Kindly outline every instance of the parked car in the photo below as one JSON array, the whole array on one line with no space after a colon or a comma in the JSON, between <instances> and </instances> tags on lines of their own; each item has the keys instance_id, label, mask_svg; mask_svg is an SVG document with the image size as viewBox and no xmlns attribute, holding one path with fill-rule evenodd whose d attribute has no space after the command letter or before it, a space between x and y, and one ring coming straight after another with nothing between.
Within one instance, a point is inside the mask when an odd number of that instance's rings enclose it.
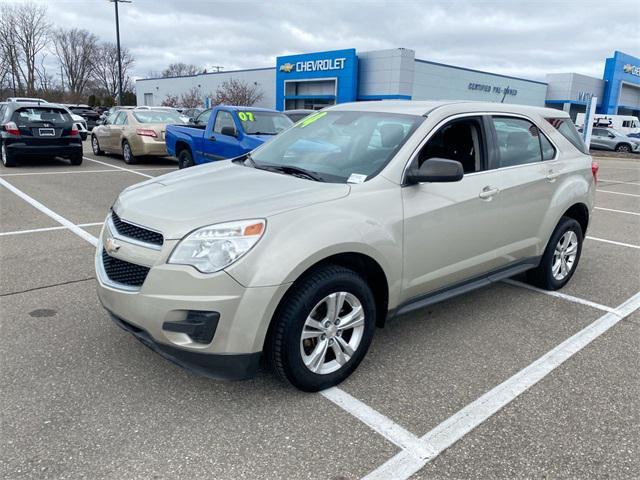
<instances>
[{"instance_id":1,"label":"parked car","mask_svg":"<svg viewBox=\"0 0 640 480\"><path fill-rule=\"evenodd\" d=\"M188 108L190 109L185 109L180 113L185 116L192 120L193 120L204 110L200 108Z\"/></svg>"},{"instance_id":2,"label":"parked car","mask_svg":"<svg viewBox=\"0 0 640 480\"><path fill-rule=\"evenodd\" d=\"M100 235L95 258L99 298L116 323L163 356L196 372L217 378L247 378L256 371L261 355L282 378L303 390L316 391L338 384L354 371L367 352L376 326L391 318L528 270L530 282L549 291L564 287L575 273L593 205L597 170L566 111L497 103L388 101L341 104L326 109L303 120L254 151L237 158L158 177L124 190L115 202ZM505 129L508 133L501 144L496 140Z\"/></svg>"},{"instance_id":3,"label":"parked car","mask_svg":"<svg viewBox=\"0 0 640 480\"><path fill-rule=\"evenodd\" d=\"M203 111L191 125L168 125L167 130L166 143L169 154L177 157L179 168L183 168L208 162L236 157L254 149L293 124L291 120L281 112L265 109L250 107L226 106L219 106Z\"/></svg>"},{"instance_id":4,"label":"parked car","mask_svg":"<svg viewBox=\"0 0 640 480\"><path fill-rule=\"evenodd\" d=\"M616 130L611 128L599 128L593 127L590 144L590 148L614 151L624 153L632 152L636 153L640 152L640 139L631 137L624 135Z\"/></svg>"},{"instance_id":5,"label":"parked car","mask_svg":"<svg viewBox=\"0 0 640 480\"><path fill-rule=\"evenodd\" d=\"M167 155L165 140L165 131L168 123L182 123L179 115L175 112L163 110L140 110L128 109L126 110L119 110L115 112L93 130L91 137L92 148L94 155L102 155L106 152L121 154L126 164L133 164L142 156L162 156Z\"/></svg>"},{"instance_id":6,"label":"parked car","mask_svg":"<svg viewBox=\"0 0 640 480\"><path fill-rule=\"evenodd\" d=\"M7 167L16 166L20 160L25 160L36 157L64 157L69 159L72 165L81 165L83 158L81 137L69 112L59 105L43 103L13 102L7 102L0 111L0 135L2 164Z\"/></svg>"},{"instance_id":7,"label":"parked car","mask_svg":"<svg viewBox=\"0 0 640 480\"><path fill-rule=\"evenodd\" d=\"M88 106L76 105L68 106L69 110L73 113L80 116L85 120L86 124L88 130L92 130L98 123L100 116L96 111L92 109Z\"/></svg>"},{"instance_id":8,"label":"parked car","mask_svg":"<svg viewBox=\"0 0 640 480\"><path fill-rule=\"evenodd\" d=\"M297 122L302 119L317 111L305 109L298 109L296 110L287 110L283 112L286 115L294 122Z\"/></svg>"}]
</instances>

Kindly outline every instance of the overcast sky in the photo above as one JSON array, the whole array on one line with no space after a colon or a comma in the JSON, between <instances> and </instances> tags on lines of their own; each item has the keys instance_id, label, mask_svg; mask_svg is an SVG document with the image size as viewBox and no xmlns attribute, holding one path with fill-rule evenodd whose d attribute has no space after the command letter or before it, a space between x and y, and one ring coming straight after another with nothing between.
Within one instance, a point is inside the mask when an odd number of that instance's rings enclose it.
<instances>
[{"instance_id":1,"label":"overcast sky","mask_svg":"<svg viewBox=\"0 0 640 480\"><path fill-rule=\"evenodd\" d=\"M131 50L136 60L134 76L145 77L149 72L161 70L170 63L180 61L207 67L220 64L225 70L273 66L278 55L355 47L362 51L401 47L415 50L417 58L527 78L543 80L547 72L575 72L602 77L605 59L617 49L640 57L640 0L445 0L441 1L373 0L222 1L212 0L133 0L130 4L120 4L121 43ZM50 22L55 26L87 28L104 40L115 40L114 7L108 0L36 0L47 5ZM17 0L0 0L13 3Z\"/></svg>"}]
</instances>

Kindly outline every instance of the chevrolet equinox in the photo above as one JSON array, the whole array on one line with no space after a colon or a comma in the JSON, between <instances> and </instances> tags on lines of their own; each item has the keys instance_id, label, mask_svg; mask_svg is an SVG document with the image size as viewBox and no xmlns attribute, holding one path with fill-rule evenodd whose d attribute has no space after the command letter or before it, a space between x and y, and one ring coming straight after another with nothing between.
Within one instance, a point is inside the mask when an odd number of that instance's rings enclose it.
<instances>
[{"instance_id":1,"label":"chevrolet equinox","mask_svg":"<svg viewBox=\"0 0 640 480\"><path fill-rule=\"evenodd\" d=\"M281 377L304 391L316 391L338 384L354 371L367 352L376 326L382 326L387 319L526 271L529 282L551 291L563 287L576 271L593 204L597 169L567 114L558 110L490 103L385 101L341 104L310 115L247 155L164 175L125 189L113 204L101 233L95 259L99 298L115 322L159 354L185 368L213 378L242 379L254 375L262 358Z\"/></svg>"}]
</instances>

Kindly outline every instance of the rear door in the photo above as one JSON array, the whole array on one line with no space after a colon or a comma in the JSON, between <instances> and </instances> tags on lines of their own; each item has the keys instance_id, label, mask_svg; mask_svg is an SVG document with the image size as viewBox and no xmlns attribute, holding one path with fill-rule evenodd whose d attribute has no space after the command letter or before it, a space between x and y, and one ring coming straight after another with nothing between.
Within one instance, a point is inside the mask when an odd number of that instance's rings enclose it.
<instances>
[{"instance_id":1,"label":"rear door","mask_svg":"<svg viewBox=\"0 0 640 480\"><path fill-rule=\"evenodd\" d=\"M122 153L122 148L121 143L125 127L127 123L127 119L128 113L125 111L120 111L115 118L114 123L109 126L109 145L111 150L115 152Z\"/></svg>"},{"instance_id":2,"label":"rear door","mask_svg":"<svg viewBox=\"0 0 640 480\"><path fill-rule=\"evenodd\" d=\"M495 115L490 119L497 145L495 162L491 167L496 173L495 181L500 193L502 207L500 227L496 232L502 244L497 253L500 266L540 256L546 245L546 241L541 230L546 213L549 209L561 176L566 168L557 158L557 151L550 141L530 119L521 116Z\"/></svg>"},{"instance_id":3,"label":"rear door","mask_svg":"<svg viewBox=\"0 0 640 480\"><path fill-rule=\"evenodd\" d=\"M602 128L593 128L592 133L591 142L591 146L596 148L603 149L611 149L610 143L611 143L607 130Z\"/></svg>"}]
</instances>

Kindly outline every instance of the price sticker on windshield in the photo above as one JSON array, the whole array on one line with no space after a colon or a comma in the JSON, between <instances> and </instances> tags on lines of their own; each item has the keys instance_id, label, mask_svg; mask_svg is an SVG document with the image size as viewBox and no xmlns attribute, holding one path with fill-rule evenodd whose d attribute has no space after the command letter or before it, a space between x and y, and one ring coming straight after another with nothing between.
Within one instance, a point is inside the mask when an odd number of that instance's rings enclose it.
<instances>
[{"instance_id":1,"label":"price sticker on windshield","mask_svg":"<svg viewBox=\"0 0 640 480\"><path fill-rule=\"evenodd\" d=\"M240 120L244 122L248 121L251 122L255 121L255 118L253 112L243 112L241 111L237 113Z\"/></svg>"}]
</instances>

